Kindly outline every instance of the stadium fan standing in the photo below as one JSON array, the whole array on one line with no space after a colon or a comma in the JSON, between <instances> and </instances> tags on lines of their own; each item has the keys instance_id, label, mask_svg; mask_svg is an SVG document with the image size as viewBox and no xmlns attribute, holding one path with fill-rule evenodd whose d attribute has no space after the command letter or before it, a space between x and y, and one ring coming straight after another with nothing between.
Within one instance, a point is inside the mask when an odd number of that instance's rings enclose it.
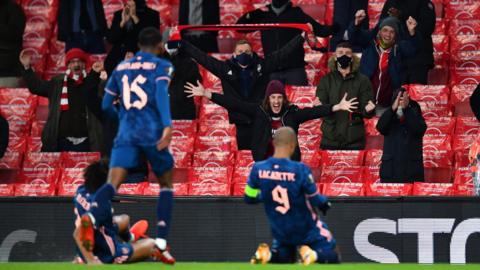
<instances>
[{"instance_id":1,"label":"stadium fan standing","mask_svg":"<svg viewBox=\"0 0 480 270\"><path fill-rule=\"evenodd\" d=\"M206 97L229 110L242 112L251 119L253 128L251 133L252 143L251 147L252 151L253 159L257 161L263 160L273 155L274 151L274 147L272 142L275 131L283 126L291 127L297 133L301 123L314 119L327 116L334 112L342 110L351 112L356 109L357 102L355 102L356 98L346 100L346 95L337 105L330 105L326 104L309 108L305 108L301 109L294 105L290 104L286 96L284 86L280 81L274 80L268 84L264 100L261 104L244 102L230 97L205 90L199 82L197 86L188 83L186 86L186 92L193 96L201 96ZM299 161L301 160L299 145L297 145L291 159Z\"/></svg>"},{"instance_id":2,"label":"stadium fan standing","mask_svg":"<svg viewBox=\"0 0 480 270\"><path fill-rule=\"evenodd\" d=\"M267 55L264 59L258 56L252 49L251 45L245 40L238 41L235 47L232 58L226 61L221 61L205 53L186 41L181 41L180 53L184 53L190 56L221 80L223 91L225 96L244 102L259 103L263 100L270 75L282 63L290 61L292 52L298 49L304 50L302 46L304 39L299 35L282 48L274 53ZM250 149L253 130L252 122L252 118L241 111L233 111L228 109L230 122L235 124L237 133L237 142L239 150Z\"/></svg>"}]
</instances>

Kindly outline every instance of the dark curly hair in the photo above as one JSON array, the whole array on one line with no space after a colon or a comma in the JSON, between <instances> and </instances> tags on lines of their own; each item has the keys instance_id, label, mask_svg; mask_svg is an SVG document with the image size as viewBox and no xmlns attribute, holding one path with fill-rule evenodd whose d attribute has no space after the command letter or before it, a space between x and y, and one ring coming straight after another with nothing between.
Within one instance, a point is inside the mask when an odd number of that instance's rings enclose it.
<instances>
[{"instance_id":1,"label":"dark curly hair","mask_svg":"<svg viewBox=\"0 0 480 270\"><path fill-rule=\"evenodd\" d=\"M85 168L84 173L84 177L85 181L84 185L86 189L89 193L93 193L97 191L107 180L108 172L109 170L108 161L103 159L102 160L96 161L92 163L87 167Z\"/></svg>"}]
</instances>

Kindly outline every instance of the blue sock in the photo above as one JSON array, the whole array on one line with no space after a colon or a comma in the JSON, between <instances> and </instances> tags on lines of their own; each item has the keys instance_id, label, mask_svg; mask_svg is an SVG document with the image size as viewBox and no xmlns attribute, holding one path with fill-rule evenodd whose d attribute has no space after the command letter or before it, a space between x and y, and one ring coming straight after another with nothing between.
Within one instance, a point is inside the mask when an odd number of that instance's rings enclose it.
<instances>
[{"instance_id":1,"label":"blue sock","mask_svg":"<svg viewBox=\"0 0 480 270\"><path fill-rule=\"evenodd\" d=\"M100 226L106 222L106 218L111 217L112 206L111 208L111 201L116 192L115 189L111 183L106 183L101 187L97 190L93 196L95 196L96 205L92 205L89 212L94 217L95 221L95 226Z\"/></svg>"},{"instance_id":2,"label":"blue sock","mask_svg":"<svg viewBox=\"0 0 480 270\"><path fill-rule=\"evenodd\" d=\"M160 190L160 192L157 203L157 233L156 237L159 238L166 239L169 231L171 215L172 210L173 206L173 189L164 188Z\"/></svg>"}]
</instances>

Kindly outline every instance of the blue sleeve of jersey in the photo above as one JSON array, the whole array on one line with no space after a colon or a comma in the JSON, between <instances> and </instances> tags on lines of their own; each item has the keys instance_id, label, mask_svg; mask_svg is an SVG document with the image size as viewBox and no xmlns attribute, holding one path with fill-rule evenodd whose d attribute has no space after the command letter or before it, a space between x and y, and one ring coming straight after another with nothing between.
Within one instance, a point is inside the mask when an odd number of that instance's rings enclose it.
<instances>
[{"instance_id":1,"label":"blue sleeve of jersey","mask_svg":"<svg viewBox=\"0 0 480 270\"><path fill-rule=\"evenodd\" d=\"M303 180L302 179L303 188L304 192L312 205L318 207L326 203L328 199L324 196L320 195L312 173L309 167L307 166L302 164L303 168L303 174L302 172Z\"/></svg>"},{"instance_id":2,"label":"blue sleeve of jersey","mask_svg":"<svg viewBox=\"0 0 480 270\"><path fill-rule=\"evenodd\" d=\"M120 93L120 88L116 79L117 77L117 71L114 70L111 75L106 84L105 88L105 92L107 95L107 93L113 96L118 96Z\"/></svg>"},{"instance_id":3,"label":"blue sleeve of jersey","mask_svg":"<svg viewBox=\"0 0 480 270\"><path fill-rule=\"evenodd\" d=\"M250 173L247 183L246 187L245 185L244 201L249 204L253 204L261 202L261 198L260 187L258 181L258 175L256 166L254 165Z\"/></svg>"},{"instance_id":4,"label":"blue sleeve of jersey","mask_svg":"<svg viewBox=\"0 0 480 270\"><path fill-rule=\"evenodd\" d=\"M171 121L170 102L168 92L169 80L164 79L160 79L163 77L161 77L156 80L156 101L157 107L159 111L161 120L164 128L166 127L170 127L171 125Z\"/></svg>"},{"instance_id":5,"label":"blue sleeve of jersey","mask_svg":"<svg viewBox=\"0 0 480 270\"><path fill-rule=\"evenodd\" d=\"M118 96L119 90L117 82L115 78L117 77L115 71L114 71L109 79L105 88L105 92L104 97L102 103L102 109L109 118L116 119L118 115L118 111L116 109L114 105L114 101Z\"/></svg>"}]
</instances>

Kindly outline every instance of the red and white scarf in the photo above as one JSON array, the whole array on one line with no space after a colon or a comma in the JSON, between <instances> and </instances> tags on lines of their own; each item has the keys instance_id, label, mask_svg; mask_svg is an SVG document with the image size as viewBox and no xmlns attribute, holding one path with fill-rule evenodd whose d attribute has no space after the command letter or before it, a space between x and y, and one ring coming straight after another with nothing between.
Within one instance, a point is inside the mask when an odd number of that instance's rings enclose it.
<instances>
[{"instance_id":1,"label":"red and white scarf","mask_svg":"<svg viewBox=\"0 0 480 270\"><path fill-rule=\"evenodd\" d=\"M85 70L82 71L79 75L75 74L72 73L70 69L69 68L66 72L64 77L62 90L61 94L60 105L61 111L66 111L69 109L68 96L68 80L69 78L73 80L74 81L76 86L83 84L84 79L87 75Z\"/></svg>"}]
</instances>

